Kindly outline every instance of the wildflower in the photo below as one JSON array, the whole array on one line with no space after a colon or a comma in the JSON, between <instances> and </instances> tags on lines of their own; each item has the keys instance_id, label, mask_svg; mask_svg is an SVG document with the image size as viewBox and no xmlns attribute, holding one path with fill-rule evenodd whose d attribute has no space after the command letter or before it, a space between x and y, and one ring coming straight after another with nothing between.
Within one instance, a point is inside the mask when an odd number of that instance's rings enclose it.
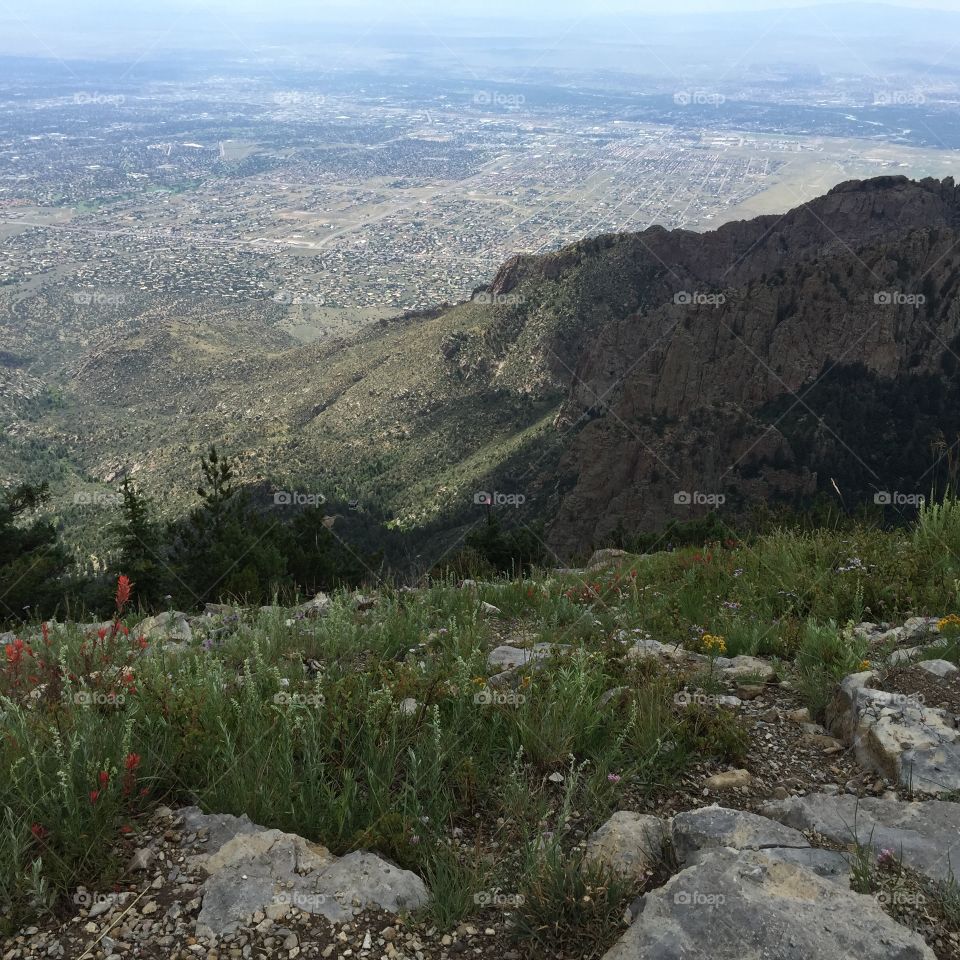
<instances>
[{"instance_id":1,"label":"wildflower","mask_svg":"<svg viewBox=\"0 0 960 960\"><path fill-rule=\"evenodd\" d=\"M98 775L98 780L101 786L104 787L108 784L110 775L108 771L101 771Z\"/></svg>"},{"instance_id":2,"label":"wildflower","mask_svg":"<svg viewBox=\"0 0 960 960\"><path fill-rule=\"evenodd\" d=\"M129 603L132 591L132 584L128 576L121 574L118 579L115 601L118 613L122 613L125 606Z\"/></svg>"},{"instance_id":3,"label":"wildflower","mask_svg":"<svg viewBox=\"0 0 960 960\"><path fill-rule=\"evenodd\" d=\"M611 783L615 784L620 782L622 778L621 775L614 773L609 773L607 776L607 780Z\"/></svg>"},{"instance_id":4,"label":"wildflower","mask_svg":"<svg viewBox=\"0 0 960 960\"><path fill-rule=\"evenodd\" d=\"M22 639L16 638L13 642L5 644L5 651L7 660L11 665L15 666L19 665L25 652L32 655L32 651L28 645L26 645Z\"/></svg>"},{"instance_id":5,"label":"wildflower","mask_svg":"<svg viewBox=\"0 0 960 960\"><path fill-rule=\"evenodd\" d=\"M710 655L723 655L726 651L726 647L725 638L721 636L705 633L701 639L702 643Z\"/></svg>"},{"instance_id":6,"label":"wildflower","mask_svg":"<svg viewBox=\"0 0 960 960\"><path fill-rule=\"evenodd\" d=\"M129 753L125 760L125 769L129 771L134 771L139 767L141 760L141 756L135 753Z\"/></svg>"},{"instance_id":7,"label":"wildflower","mask_svg":"<svg viewBox=\"0 0 960 960\"><path fill-rule=\"evenodd\" d=\"M956 614L949 614L949 615L940 619L937 624L937 630L941 632L953 628L960 628L960 617Z\"/></svg>"},{"instance_id":8,"label":"wildflower","mask_svg":"<svg viewBox=\"0 0 960 960\"><path fill-rule=\"evenodd\" d=\"M30 829L33 836L39 840L44 840L48 835L47 829L39 823L36 822L32 824Z\"/></svg>"},{"instance_id":9,"label":"wildflower","mask_svg":"<svg viewBox=\"0 0 960 960\"><path fill-rule=\"evenodd\" d=\"M865 659L860 662L859 667L861 671L869 670L871 665L871 661L869 659Z\"/></svg>"},{"instance_id":10,"label":"wildflower","mask_svg":"<svg viewBox=\"0 0 960 960\"><path fill-rule=\"evenodd\" d=\"M100 792L99 790L93 790L89 792L89 799L91 804L95 804L99 798Z\"/></svg>"},{"instance_id":11,"label":"wildflower","mask_svg":"<svg viewBox=\"0 0 960 960\"><path fill-rule=\"evenodd\" d=\"M878 866L883 867L888 867L893 866L896 862L896 854L892 849L884 848L879 852L877 859Z\"/></svg>"}]
</instances>

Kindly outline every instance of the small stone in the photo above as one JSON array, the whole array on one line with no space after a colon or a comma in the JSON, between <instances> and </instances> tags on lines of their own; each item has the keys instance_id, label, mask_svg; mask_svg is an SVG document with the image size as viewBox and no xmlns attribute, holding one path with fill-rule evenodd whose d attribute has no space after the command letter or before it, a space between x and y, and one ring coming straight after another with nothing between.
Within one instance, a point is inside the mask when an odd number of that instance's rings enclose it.
<instances>
[{"instance_id":1,"label":"small stone","mask_svg":"<svg viewBox=\"0 0 960 960\"><path fill-rule=\"evenodd\" d=\"M753 781L753 776L745 769L736 769L711 776L704 781L705 788L714 791L720 791L749 786Z\"/></svg>"}]
</instances>

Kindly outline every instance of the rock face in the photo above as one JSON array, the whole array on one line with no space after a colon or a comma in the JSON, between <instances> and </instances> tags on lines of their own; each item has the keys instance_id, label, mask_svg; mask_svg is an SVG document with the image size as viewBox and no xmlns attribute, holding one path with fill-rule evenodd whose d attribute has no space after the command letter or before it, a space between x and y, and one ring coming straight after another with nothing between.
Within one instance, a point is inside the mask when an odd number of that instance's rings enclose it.
<instances>
[{"instance_id":1,"label":"rock face","mask_svg":"<svg viewBox=\"0 0 960 960\"><path fill-rule=\"evenodd\" d=\"M960 864L960 804L935 800L909 803L879 798L861 798L818 794L767 803L763 809L764 814L798 830L812 830L837 843L848 844L856 840L877 850L890 849L907 866L936 880L947 880L951 864Z\"/></svg>"},{"instance_id":2,"label":"rock face","mask_svg":"<svg viewBox=\"0 0 960 960\"><path fill-rule=\"evenodd\" d=\"M567 492L547 535L560 555L581 553L613 541L618 530L662 528L664 517L685 519L706 513L721 495L721 509L733 510L731 491L748 500L807 496L828 485L827 446L811 426L778 405L816 377L822 381L808 399L813 422L824 413L830 428L855 452L868 440L864 425L843 423L830 415L829 391L854 382L877 417L897 410L899 380L926 377L946 382L941 360L956 330L955 308L944 307L957 294L952 263L925 283L926 266L956 243L960 194L952 180L913 183L903 178L885 177L844 185L784 216L727 225L699 236L653 228L638 235L602 237L542 259L522 258L504 267L494 287L517 292L529 303L549 303L555 296L575 305L582 335L554 346L574 376L557 422L565 427L582 424L556 469ZM896 465L884 463L881 476L902 476L924 488L901 451L914 442L905 418L897 438ZM870 503L866 473L853 466L839 487ZM895 294L925 296L908 310L898 309ZM938 343L931 343L920 330L925 323L937 329Z\"/></svg>"},{"instance_id":3,"label":"rock face","mask_svg":"<svg viewBox=\"0 0 960 960\"><path fill-rule=\"evenodd\" d=\"M248 818L225 815L204 815L195 807L181 811L188 829L209 836L208 847L199 862L209 875L201 887L202 905L197 921L197 935L209 939L218 938L248 924L256 911L267 913L279 907L292 907L336 921L347 920L363 909L375 907L392 912L417 909L428 901L428 891L420 878L385 861L373 853L358 851L338 859L324 847L310 842L299 836L254 825Z\"/></svg>"},{"instance_id":4,"label":"rock face","mask_svg":"<svg viewBox=\"0 0 960 960\"><path fill-rule=\"evenodd\" d=\"M860 763L898 782L908 790L931 795L960 790L960 735L953 716L946 711L927 707L917 698L871 687L876 678L874 672L867 671L845 677L826 713L830 731L852 746Z\"/></svg>"},{"instance_id":5,"label":"rock face","mask_svg":"<svg viewBox=\"0 0 960 960\"><path fill-rule=\"evenodd\" d=\"M934 960L934 954L918 935L889 919L874 898L856 894L795 864L774 861L761 853L720 850L705 856L698 864L680 872L664 886L642 897L640 914L623 938L605 956L605 960L737 960L748 958L779 960L851 960Z\"/></svg>"}]
</instances>

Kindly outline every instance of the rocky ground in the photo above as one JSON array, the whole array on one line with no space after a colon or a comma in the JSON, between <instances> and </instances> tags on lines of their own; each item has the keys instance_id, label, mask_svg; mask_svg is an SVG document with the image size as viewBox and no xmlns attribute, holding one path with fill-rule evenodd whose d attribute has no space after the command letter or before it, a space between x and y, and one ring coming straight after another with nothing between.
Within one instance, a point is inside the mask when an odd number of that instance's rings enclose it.
<instances>
[{"instance_id":1,"label":"rocky ground","mask_svg":"<svg viewBox=\"0 0 960 960\"><path fill-rule=\"evenodd\" d=\"M595 833L584 826L578 844L592 861L647 889L622 918L622 935L606 954L607 960L689 957L848 958L960 958L960 898L950 867L960 861L960 708L960 672L952 663L929 655L931 620L897 627L863 624L856 629L875 640L876 660L840 683L823 727L815 722L778 663L750 657L708 658L645 638L624 637L629 656L691 677L677 705L728 711L747 740L744 760L734 769L703 762L663 789L624 790L618 812ZM36 921L2 943L1 960L51 957L69 960L305 958L417 960L477 957L519 960L529 954L510 932L512 897L493 890L477 903L476 918L444 930L424 923L416 912L431 895L422 879L372 852L358 851L339 857L305 839L225 814L205 814L195 807L159 808L123 839L126 870L107 891L79 888L68 910ZM488 658L490 695L506 695L565 651L549 643L531 644L505 626ZM190 623L174 614L148 626L172 645L190 640ZM325 601L318 599L306 614L322 615ZM621 691L611 689L606 700L614 708Z\"/></svg>"}]
</instances>

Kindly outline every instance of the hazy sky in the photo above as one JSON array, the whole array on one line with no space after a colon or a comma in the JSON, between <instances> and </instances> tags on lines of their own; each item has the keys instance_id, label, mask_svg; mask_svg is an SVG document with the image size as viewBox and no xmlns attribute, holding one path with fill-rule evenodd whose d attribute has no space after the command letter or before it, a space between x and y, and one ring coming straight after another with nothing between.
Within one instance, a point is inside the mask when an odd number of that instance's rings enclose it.
<instances>
[{"instance_id":1,"label":"hazy sky","mask_svg":"<svg viewBox=\"0 0 960 960\"><path fill-rule=\"evenodd\" d=\"M404 15L428 16L432 19L453 16L485 18L499 16L547 18L551 17L614 14L679 14L695 12L721 13L729 11L794 9L798 7L836 5L836 0L510 0L330 0L154 0L127 2L113 0L0 0L0 18L35 20L40 16L61 15L74 20L86 16L98 18L122 10L126 18L152 17L165 11L204 13L252 14L273 19L306 17L316 19L331 15L339 17L386 16L392 19L402 19ZM957 11L958 0L898 0L890 6ZM875 0L846 0L845 6L875 5Z\"/></svg>"}]
</instances>

